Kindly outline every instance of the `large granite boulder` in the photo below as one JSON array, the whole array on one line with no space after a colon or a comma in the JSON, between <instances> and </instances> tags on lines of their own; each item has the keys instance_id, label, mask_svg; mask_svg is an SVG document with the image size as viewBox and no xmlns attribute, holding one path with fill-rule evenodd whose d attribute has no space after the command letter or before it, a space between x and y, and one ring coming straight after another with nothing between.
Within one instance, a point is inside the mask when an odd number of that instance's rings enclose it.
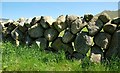
<instances>
[{"instance_id":1,"label":"large granite boulder","mask_svg":"<svg viewBox=\"0 0 120 73\"><path fill-rule=\"evenodd\" d=\"M50 27L55 20L50 16L41 16L40 23L42 27L46 29Z\"/></svg>"},{"instance_id":2,"label":"large granite boulder","mask_svg":"<svg viewBox=\"0 0 120 73\"><path fill-rule=\"evenodd\" d=\"M24 22L21 22L20 24L19 22L18 29L24 33L28 30L26 26L25 28Z\"/></svg>"},{"instance_id":3,"label":"large granite boulder","mask_svg":"<svg viewBox=\"0 0 120 73\"><path fill-rule=\"evenodd\" d=\"M2 30L2 38L4 39L9 37L10 34L11 36L11 32L6 28L8 27L3 27Z\"/></svg>"},{"instance_id":4,"label":"large granite boulder","mask_svg":"<svg viewBox=\"0 0 120 73\"><path fill-rule=\"evenodd\" d=\"M78 18L72 22L70 26L70 29L73 34L75 34L82 30L82 28L83 28L88 24L84 22L83 21L81 18Z\"/></svg>"},{"instance_id":5,"label":"large granite boulder","mask_svg":"<svg viewBox=\"0 0 120 73\"><path fill-rule=\"evenodd\" d=\"M99 31L103 28L104 24L103 23L99 18L98 20L97 18L95 26L96 25L99 29Z\"/></svg>"},{"instance_id":6,"label":"large granite boulder","mask_svg":"<svg viewBox=\"0 0 120 73\"><path fill-rule=\"evenodd\" d=\"M16 46L19 46L20 42L21 41L25 41L23 40L24 38L23 34L18 28L17 26L11 33L11 37L16 41Z\"/></svg>"},{"instance_id":7,"label":"large granite boulder","mask_svg":"<svg viewBox=\"0 0 120 73\"><path fill-rule=\"evenodd\" d=\"M27 31L27 27L25 27L24 23L26 22L26 18L20 18L17 20L18 28L18 29L24 33Z\"/></svg>"},{"instance_id":8,"label":"large granite boulder","mask_svg":"<svg viewBox=\"0 0 120 73\"><path fill-rule=\"evenodd\" d=\"M67 24L65 22L65 17L66 16L63 15L59 16L55 22L53 24L55 28L58 32L60 32L67 28Z\"/></svg>"},{"instance_id":9,"label":"large granite boulder","mask_svg":"<svg viewBox=\"0 0 120 73\"><path fill-rule=\"evenodd\" d=\"M8 27L8 26L10 22L5 22L1 23L1 24L3 28Z\"/></svg>"},{"instance_id":10,"label":"large granite boulder","mask_svg":"<svg viewBox=\"0 0 120 73\"><path fill-rule=\"evenodd\" d=\"M112 38L109 48L106 52L106 53L105 57L109 59L110 58L114 56L116 56L120 57L120 30L118 30L113 34Z\"/></svg>"},{"instance_id":11,"label":"large granite boulder","mask_svg":"<svg viewBox=\"0 0 120 73\"><path fill-rule=\"evenodd\" d=\"M69 26L67 27L71 27L72 21L73 23L76 19L80 18L80 16L72 15L66 15L66 19L65 23Z\"/></svg>"},{"instance_id":12,"label":"large granite boulder","mask_svg":"<svg viewBox=\"0 0 120 73\"><path fill-rule=\"evenodd\" d=\"M110 35L107 33L102 32L98 33L95 37L94 35L94 43L100 47L104 49L108 49L111 39L111 35Z\"/></svg>"},{"instance_id":13,"label":"large granite boulder","mask_svg":"<svg viewBox=\"0 0 120 73\"><path fill-rule=\"evenodd\" d=\"M29 19L26 19L25 23L24 21L24 26L28 28L30 28L32 25L31 26L32 18L27 18Z\"/></svg>"},{"instance_id":14,"label":"large granite boulder","mask_svg":"<svg viewBox=\"0 0 120 73\"><path fill-rule=\"evenodd\" d=\"M47 40L51 42L55 40L58 36L59 32L58 34L58 31L52 28L50 28L46 30L45 29L44 36Z\"/></svg>"},{"instance_id":15,"label":"large granite boulder","mask_svg":"<svg viewBox=\"0 0 120 73\"><path fill-rule=\"evenodd\" d=\"M17 28L19 27L16 27L11 33L12 38L15 40L21 40L19 41L23 40L24 37L22 32Z\"/></svg>"},{"instance_id":16,"label":"large granite boulder","mask_svg":"<svg viewBox=\"0 0 120 73\"><path fill-rule=\"evenodd\" d=\"M39 38L35 40L35 42L40 49L45 50L48 46L49 43L48 42L45 38Z\"/></svg>"},{"instance_id":17,"label":"large granite boulder","mask_svg":"<svg viewBox=\"0 0 120 73\"><path fill-rule=\"evenodd\" d=\"M110 21L110 18L108 14L107 13L103 13L99 15L98 18L99 19L104 23L102 24L105 24Z\"/></svg>"},{"instance_id":18,"label":"large granite boulder","mask_svg":"<svg viewBox=\"0 0 120 73\"><path fill-rule=\"evenodd\" d=\"M54 50L59 51L60 50L64 50L66 53L66 51L72 54L74 50L72 46L72 44L68 43L70 44L66 44L62 42L62 38L60 37L59 37L54 41L52 42L51 46Z\"/></svg>"},{"instance_id":19,"label":"large granite boulder","mask_svg":"<svg viewBox=\"0 0 120 73\"><path fill-rule=\"evenodd\" d=\"M1 23L3 29L4 28L8 28L6 29L10 31L10 32L17 27L18 23L12 20L9 20L9 21Z\"/></svg>"},{"instance_id":20,"label":"large granite boulder","mask_svg":"<svg viewBox=\"0 0 120 73\"><path fill-rule=\"evenodd\" d=\"M11 32L8 28L9 23L8 22L4 23L6 22L2 23L1 24L1 28L0 26L1 30L0 33L1 31L1 39L4 41L9 40L7 38L11 37Z\"/></svg>"},{"instance_id":21,"label":"large granite boulder","mask_svg":"<svg viewBox=\"0 0 120 73\"><path fill-rule=\"evenodd\" d=\"M11 32L13 30L17 27L18 23L16 22L10 22L7 29Z\"/></svg>"},{"instance_id":22,"label":"large granite boulder","mask_svg":"<svg viewBox=\"0 0 120 73\"><path fill-rule=\"evenodd\" d=\"M93 17L93 15L91 14L85 14L84 16L84 20L87 22L91 21L91 20Z\"/></svg>"},{"instance_id":23,"label":"large granite boulder","mask_svg":"<svg viewBox=\"0 0 120 73\"><path fill-rule=\"evenodd\" d=\"M94 36L95 35L101 30L104 25L102 21L96 17L92 18L90 22L88 22L87 28L90 36Z\"/></svg>"},{"instance_id":24,"label":"large granite boulder","mask_svg":"<svg viewBox=\"0 0 120 73\"><path fill-rule=\"evenodd\" d=\"M74 46L77 52L80 52L82 54L86 54L92 45L92 37L88 36L88 33L86 32L83 32L79 33L76 37L74 42Z\"/></svg>"},{"instance_id":25,"label":"large granite boulder","mask_svg":"<svg viewBox=\"0 0 120 73\"><path fill-rule=\"evenodd\" d=\"M26 20L27 19L22 17L20 18L16 21L20 23L21 22L25 22ZM23 23L23 25L24 25L24 24Z\"/></svg>"},{"instance_id":26,"label":"large granite boulder","mask_svg":"<svg viewBox=\"0 0 120 73\"><path fill-rule=\"evenodd\" d=\"M62 36L62 41L65 43L69 43L73 41L74 41L75 35L70 32L71 31L66 30L64 33L63 38Z\"/></svg>"},{"instance_id":27,"label":"large granite boulder","mask_svg":"<svg viewBox=\"0 0 120 73\"><path fill-rule=\"evenodd\" d=\"M15 28L19 28L17 27L18 23L12 20L9 20L9 21L2 23L2 34L3 40L4 40L8 41L6 40L13 41L13 39L11 35L11 33Z\"/></svg>"},{"instance_id":28,"label":"large granite boulder","mask_svg":"<svg viewBox=\"0 0 120 73\"><path fill-rule=\"evenodd\" d=\"M30 23L32 27L34 25L37 23L39 24L41 17L39 15L38 17L34 17L31 21Z\"/></svg>"},{"instance_id":29,"label":"large granite boulder","mask_svg":"<svg viewBox=\"0 0 120 73\"><path fill-rule=\"evenodd\" d=\"M110 22L113 24L120 25L120 18L115 18Z\"/></svg>"},{"instance_id":30,"label":"large granite boulder","mask_svg":"<svg viewBox=\"0 0 120 73\"><path fill-rule=\"evenodd\" d=\"M91 47L90 58L91 61L93 62L97 62L98 63L102 61L104 56L103 53L103 51L99 46L95 45Z\"/></svg>"},{"instance_id":31,"label":"large granite boulder","mask_svg":"<svg viewBox=\"0 0 120 73\"><path fill-rule=\"evenodd\" d=\"M33 40L28 34L27 32L24 37L24 43L29 46L30 45L32 44Z\"/></svg>"},{"instance_id":32,"label":"large granite boulder","mask_svg":"<svg viewBox=\"0 0 120 73\"><path fill-rule=\"evenodd\" d=\"M28 30L28 35L29 33L30 37L34 38L38 38L42 36L43 36L44 30L40 25L36 24L34 25Z\"/></svg>"},{"instance_id":33,"label":"large granite boulder","mask_svg":"<svg viewBox=\"0 0 120 73\"><path fill-rule=\"evenodd\" d=\"M113 24L105 24L103 28L104 32L111 34L113 34L115 31L117 27L117 25Z\"/></svg>"}]
</instances>

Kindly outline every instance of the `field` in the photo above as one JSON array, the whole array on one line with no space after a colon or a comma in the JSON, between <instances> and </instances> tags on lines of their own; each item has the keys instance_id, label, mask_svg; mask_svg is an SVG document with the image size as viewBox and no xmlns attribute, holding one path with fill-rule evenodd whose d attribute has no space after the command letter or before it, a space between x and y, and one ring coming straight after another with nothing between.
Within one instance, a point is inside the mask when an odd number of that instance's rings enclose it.
<instances>
[{"instance_id":1,"label":"field","mask_svg":"<svg viewBox=\"0 0 120 73\"><path fill-rule=\"evenodd\" d=\"M39 48L35 45L33 45L30 47L22 45L19 46L21 47L16 47L13 43L7 42L3 42L1 48L3 49L2 54L2 70L7 71L120 71L120 59L116 58L112 59L109 62L107 61L100 63L94 63L90 62L88 58L87 57L83 60L82 61L80 60L70 60L66 59L64 51L59 51L58 53L54 53L49 51L40 50L40 48Z\"/></svg>"}]
</instances>

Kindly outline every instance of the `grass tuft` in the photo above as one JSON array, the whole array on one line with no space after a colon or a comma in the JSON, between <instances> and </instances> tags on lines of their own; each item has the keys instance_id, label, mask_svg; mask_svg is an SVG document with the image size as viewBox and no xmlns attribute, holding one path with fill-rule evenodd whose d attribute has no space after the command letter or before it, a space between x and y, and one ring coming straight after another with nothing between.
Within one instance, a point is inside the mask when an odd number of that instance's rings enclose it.
<instances>
[{"instance_id":1,"label":"grass tuft","mask_svg":"<svg viewBox=\"0 0 120 73\"><path fill-rule=\"evenodd\" d=\"M7 42L3 43L1 47L2 51L2 69L5 71L120 71L120 59L118 58L114 58L108 62L106 61L102 63L94 63L90 62L89 58L87 56L84 60L80 61L82 60L67 60L65 56L65 52L64 51L60 51L57 53L47 52L43 50L42 50L36 46L33 45L30 47L22 45L21 45L18 47L17 47L13 44L10 42Z\"/></svg>"}]
</instances>

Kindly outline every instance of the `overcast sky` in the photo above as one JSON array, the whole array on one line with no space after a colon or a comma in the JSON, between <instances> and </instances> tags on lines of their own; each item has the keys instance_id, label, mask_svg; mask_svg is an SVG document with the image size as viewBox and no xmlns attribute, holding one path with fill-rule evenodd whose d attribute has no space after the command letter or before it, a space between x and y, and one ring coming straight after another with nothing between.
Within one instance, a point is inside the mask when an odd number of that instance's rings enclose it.
<instances>
[{"instance_id":1,"label":"overcast sky","mask_svg":"<svg viewBox=\"0 0 120 73\"><path fill-rule=\"evenodd\" d=\"M73 14L77 15L81 15L89 13L96 14L105 10L117 10L118 8L118 2L2 2L2 17L4 18L13 19L17 19L21 17L29 18L31 17L45 15L45 16L49 15L47 16L52 16L54 18L58 17L60 15Z\"/></svg>"}]
</instances>

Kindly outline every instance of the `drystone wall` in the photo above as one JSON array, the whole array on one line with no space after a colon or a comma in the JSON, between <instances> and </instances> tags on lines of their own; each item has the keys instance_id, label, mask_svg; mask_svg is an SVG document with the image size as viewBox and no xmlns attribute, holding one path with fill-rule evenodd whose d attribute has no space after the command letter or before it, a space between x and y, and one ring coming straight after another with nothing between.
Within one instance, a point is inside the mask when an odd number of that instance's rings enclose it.
<instances>
[{"instance_id":1,"label":"drystone wall","mask_svg":"<svg viewBox=\"0 0 120 73\"><path fill-rule=\"evenodd\" d=\"M82 17L75 15L65 15L67 16L61 15L55 20L51 17L49 16L45 16L35 17L31 19L29 19L21 18L16 21L10 20L6 22L2 22L0 23L2 27L2 34L3 42L6 41L15 41L17 46L19 47L19 45L24 44L28 45L29 46L33 44L38 46L39 49L43 50L47 50L51 51L56 52L60 50L64 50L65 52L66 58L71 59L75 58L76 59L84 59L89 50L90 52L90 60L94 62L99 62L104 59L106 58L108 59L112 57L113 56L117 57L116 56L120 57L120 18L118 17L119 18L110 19L108 15L104 13L104 14L99 15L98 17L94 16L91 14L87 14Z\"/></svg>"}]
</instances>

